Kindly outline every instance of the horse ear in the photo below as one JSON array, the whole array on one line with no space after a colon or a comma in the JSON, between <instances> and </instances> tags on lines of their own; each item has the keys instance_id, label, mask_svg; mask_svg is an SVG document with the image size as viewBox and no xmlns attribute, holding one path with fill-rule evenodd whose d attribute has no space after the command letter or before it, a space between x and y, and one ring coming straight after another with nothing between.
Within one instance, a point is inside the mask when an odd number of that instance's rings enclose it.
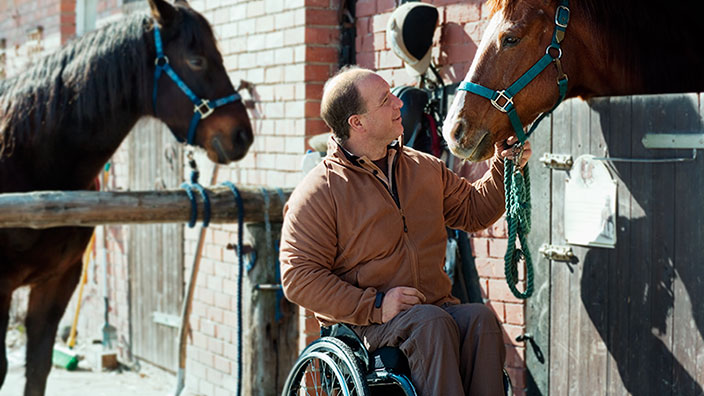
<instances>
[{"instance_id":1,"label":"horse ear","mask_svg":"<svg viewBox=\"0 0 704 396\"><path fill-rule=\"evenodd\" d=\"M165 27L171 24L175 20L178 13L177 12L174 6L173 6L164 0L148 0L151 9L152 15L161 26Z\"/></svg>"}]
</instances>

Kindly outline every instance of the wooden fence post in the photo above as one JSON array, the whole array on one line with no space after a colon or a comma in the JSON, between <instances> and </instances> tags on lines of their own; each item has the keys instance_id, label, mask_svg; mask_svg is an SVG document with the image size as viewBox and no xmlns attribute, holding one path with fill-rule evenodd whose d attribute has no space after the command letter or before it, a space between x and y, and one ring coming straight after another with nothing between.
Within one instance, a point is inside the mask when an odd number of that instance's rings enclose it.
<instances>
[{"instance_id":1,"label":"wooden fence post","mask_svg":"<svg viewBox=\"0 0 704 396\"><path fill-rule=\"evenodd\" d=\"M271 235L267 239L265 223L249 223L245 225L246 237L256 253L256 261L253 267L245 274L242 298L243 298L243 386L243 395L279 395L286 378L298 355L298 322L297 307L287 301L276 287L280 282L278 275L278 245L281 229L281 223L271 223ZM278 310L280 318L276 320Z\"/></svg>"}]
</instances>

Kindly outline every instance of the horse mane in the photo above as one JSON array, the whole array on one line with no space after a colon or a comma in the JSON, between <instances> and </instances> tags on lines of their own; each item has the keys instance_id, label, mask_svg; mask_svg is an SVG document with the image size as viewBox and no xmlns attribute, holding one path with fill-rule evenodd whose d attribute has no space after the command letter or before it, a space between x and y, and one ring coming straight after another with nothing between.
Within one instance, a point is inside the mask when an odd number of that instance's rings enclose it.
<instances>
[{"instance_id":1,"label":"horse mane","mask_svg":"<svg viewBox=\"0 0 704 396\"><path fill-rule=\"evenodd\" d=\"M148 98L149 92L146 81L149 77L147 60L148 48L144 38L145 29L151 25L151 19L144 13L130 16L71 41L55 52L39 60L19 75L0 81L0 157L12 152L14 147L58 130L68 121L78 127L87 121L102 120L108 122L141 104L144 100L125 100L130 97ZM84 133L99 133L95 130Z\"/></svg>"},{"instance_id":2,"label":"horse mane","mask_svg":"<svg viewBox=\"0 0 704 396\"><path fill-rule=\"evenodd\" d=\"M615 62L624 66L624 78L632 78L642 81L648 93L687 91L687 81L701 81L700 73L704 65L704 57L700 52L701 23L699 19L704 12L704 1L698 0L675 1L665 3L659 0L573 0L569 2L573 17L577 14L584 16L590 25L596 26L593 45L603 46L607 57L602 61ZM488 0L487 4L492 14L504 9L509 17L516 10L518 3L527 0ZM560 0L549 0L549 7L554 9L560 4Z\"/></svg>"}]
</instances>

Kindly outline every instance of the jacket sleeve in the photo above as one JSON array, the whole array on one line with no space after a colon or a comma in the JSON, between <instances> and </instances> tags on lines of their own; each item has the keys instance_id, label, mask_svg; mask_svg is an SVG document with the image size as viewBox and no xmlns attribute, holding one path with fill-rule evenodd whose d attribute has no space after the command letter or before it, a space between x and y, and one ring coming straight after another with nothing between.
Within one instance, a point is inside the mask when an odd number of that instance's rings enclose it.
<instances>
[{"instance_id":1,"label":"jacket sleeve","mask_svg":"<svg viewBox=\"0 0 704 396\"><path fill-rule=\"evenodd\" d=\"M469 232L473 232L485 229L492 225L501 217L505 210L504 191L504 167L502 158L495 154L490 160L489 168L482 178L472 183L460 177L446 167L442 166L442 174L444 193L444 215L447 226Z\"/></svg>"},{"instance_id":2,"label":"jacket sleeve","mask_svg":"<svg viewBox=\"0 0 704 396\"><path fill-rule=\"evenodd\" d=\"M381 309L374 306L377 290L373 288L361 289L343 280L331 271L337 252L336 209L326 182L308 184L304 179L285 206L280 248L280 262L282 286L285 296L291 301L316 313L319 318L332 323L342 322L357 325L367 325L382 322Z\"/></svg>"}]
</instances>

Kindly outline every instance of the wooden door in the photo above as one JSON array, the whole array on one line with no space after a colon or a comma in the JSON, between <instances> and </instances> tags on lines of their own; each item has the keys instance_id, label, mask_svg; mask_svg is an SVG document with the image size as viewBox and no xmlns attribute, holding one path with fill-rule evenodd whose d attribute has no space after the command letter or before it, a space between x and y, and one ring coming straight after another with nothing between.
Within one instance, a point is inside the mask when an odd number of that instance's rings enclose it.
<instances>
[{"instance_id":1,"label":"wooden door","mask_svg":"<svg viewBox=\"0 0 704 396\"><path fill-rule=\"evenodd\" d=\"M701 94L668 95L599 98L589 101L571 100L561 105L552 118L549 135L540 130L533 143L538 147L532 167L536 176L532 185L534 227L531 242L536 260L536 294L527 303L527 330L533 337L536 348L527 343L526 356L529 372L529 394L574 395L700 395L704 386L704 160L700 154L694 161L674 162L608 162L617 183L617 243L614 249L570 245L576 257L572 264L538 258L538 248L543 243L566 245L564 231L564 197L566 172L542 168L536 161L545 149L577 158L581 153L613 158L640 159L691 157L693 150L645 149L641 141L646 133L703 134Z\"/></svg>"},{"instance_id":2,"label":"wooden door","mask_svg":"<svg viewBox=\"0 0 704 396\"><path fill-rule=\"evenodd\" d=\"M178 224L130 225L129 236L130 311L132 350L135 356L166 369L175 371L178 363L178 326L184 290L183 267L183 224ZM129 141L130 162L129 181L131 190L155 190L178 187L183 180L182 173L183 166L180 146L169 131L161 122L151 119L142 119L130 134Z\"/></svg>"}]
</instances>

